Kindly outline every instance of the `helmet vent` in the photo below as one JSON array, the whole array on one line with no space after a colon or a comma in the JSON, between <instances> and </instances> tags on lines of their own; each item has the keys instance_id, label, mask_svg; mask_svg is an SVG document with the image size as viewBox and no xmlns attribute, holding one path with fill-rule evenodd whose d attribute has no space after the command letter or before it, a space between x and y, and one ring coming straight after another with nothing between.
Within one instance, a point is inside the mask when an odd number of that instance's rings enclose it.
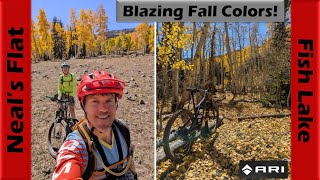
<instances>
[{"instance_id":1,"label":"helmet vent","mask_svg":"<svg viewBox=\"0 0 320 180\"><path fill-rule=\"evenodd\" d=\"M92 73L90 73L89 76L91 79L94 79L94 77Z\"/></svg>"}]
</instances>

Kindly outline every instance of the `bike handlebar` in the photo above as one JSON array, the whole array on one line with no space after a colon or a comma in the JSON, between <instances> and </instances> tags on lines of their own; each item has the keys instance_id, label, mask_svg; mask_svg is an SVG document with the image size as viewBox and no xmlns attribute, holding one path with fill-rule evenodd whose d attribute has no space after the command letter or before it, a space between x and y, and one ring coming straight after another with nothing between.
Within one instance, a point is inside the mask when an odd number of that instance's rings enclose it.
<instances>
[{"instance_id":1,"label":"bike handlebar","mask_svg":"<svg viewBox=\"0 0 320 180\"><path fill-rule=\"evenodd\" d=\"M209 94L215 94L215 91L214 91L207 89L193 88L186 88L187 91L196 92L201 92Z\"/></svg>"},{"instance_id":2,"label":"bike handlebar","mask_svg":"<svg viewBox=\"0 0 320 180\"><path fill-rule=\"evenodd\" d=\"M67 99L63 100L60 100L56 98L53 96L45 96L45 97L50 99L52 101L57 101L59 103L66 103L71 102L71 101Z\"/></svg>"}]
</instances>

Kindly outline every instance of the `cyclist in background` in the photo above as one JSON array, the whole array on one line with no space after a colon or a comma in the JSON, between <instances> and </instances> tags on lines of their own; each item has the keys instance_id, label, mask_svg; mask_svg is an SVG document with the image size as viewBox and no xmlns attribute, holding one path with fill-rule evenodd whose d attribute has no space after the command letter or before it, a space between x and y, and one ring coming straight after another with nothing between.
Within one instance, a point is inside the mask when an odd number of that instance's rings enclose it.
<instances>
[{"instance_id":1,"label":"cyclist in background","mask_svg":"<svg viewBox=\"0 0 320 180\"><path fill-rule=\"evenodd\" d=\"M116 119L117 101L121 98L125 84L122 80L118 79L112 74L105 71L94 71L93 73L84 75L77 89L77 96L86 117L74 126L74 131L70 133L65 141L59 150L57 157L57 162L52 179L85 179L125 179L132 180L137 179L137 175L135 171L135 166L133 160L133 151L134 147L131 144L129 128L124 120Z\"/></svg>"},{"instance_id":2,"label":"cyclist in background","mask_svg":"<svg viewBox=\"0 0 320 180\"><path fill-rule=\"evenodd\" d=\"M77 87L76 82L77 81L76 76L72 73L70 73L70 66L67 62L63 62L61 65L62 70L63 74L61 75L60 76L58 80L58 98L59 100L63 100L67 99L70 101L69 108L71 114L71 118L74 120L76 120L75 113L75 105L76 85Z\"/></svg>"}]
</instances>

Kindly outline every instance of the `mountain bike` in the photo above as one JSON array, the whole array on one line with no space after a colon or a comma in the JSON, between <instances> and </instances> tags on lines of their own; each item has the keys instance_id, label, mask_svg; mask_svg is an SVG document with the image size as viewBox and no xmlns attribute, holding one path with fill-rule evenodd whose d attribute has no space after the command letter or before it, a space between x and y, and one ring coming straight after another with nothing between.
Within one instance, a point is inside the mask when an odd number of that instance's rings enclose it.
<instances>
[{"instance_id":1,"label":"mountain bike","mask_svg":"<svg viewBox=\"0 0 320 180\"><path fill-rule=\"evenodd\" d=\"M219 102L223 99L218 99L214 100L208 97L215 95L215 92L210 91L210 90L194 88L189 88L186 90L190 91L190 95L188 109L181 109L175 112L171 118L168 121L164 130L163 141L164 152L168 158L174 161L178 162L182 160L185 155L189 153L191 149L194 142L199 135L207 135L211 128L211 132L215 132L217 128L220 124L219 113ZM201 93L202 97L199 103L196 104L195 95L197 93ZM189 111L190 107L190 101L192 101L193 109ZM202 128L204 122L205 126Z\"/></svg>"},{"instance_id":2,"label":"mountain bike","mask_svg":"<svg viewBox=\"0 0 320 180\"><path fill-rule=\"evenodd\" d=\"M79 120L72 119L70 113L69 109L69 105L71 102L68 97L64 99L59 100L57 94L53 97L49 96L45 96L48 98L52 101L58 102L57 103L57 109L55 114L55 118L51 124L48 133L48 148L50 155L54 158L56 158L57 153L59 149L63 143L69 133L72 132L72 128L78 121Z\"/></svg>"}]
</instances>

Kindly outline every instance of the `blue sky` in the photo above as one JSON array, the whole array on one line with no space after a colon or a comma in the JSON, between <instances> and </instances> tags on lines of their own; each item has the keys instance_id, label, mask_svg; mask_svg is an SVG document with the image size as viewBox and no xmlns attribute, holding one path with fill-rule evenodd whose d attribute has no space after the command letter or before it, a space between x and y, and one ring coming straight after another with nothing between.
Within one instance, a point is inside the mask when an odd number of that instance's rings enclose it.
<instances>
[{"instance_id":1,"label":"blue sky","mask_svg":"<svg viewBox=\"0 0 320 180\"><path fill-rule=\"evenodd\" d=\"M42 8L46 11L47 19L52 22L54 16L62 20L64 26L69 23L70 11L71 7L77 10L77 17L81 9L86 9L91 8L92 11L96 11L101 3L104 7L109 18L108 21L109 30L116 30L128 28L132 28L136 27L138 23L116 23L116 0L60 0L32 0L32 20L37 21L36 17L39 13L39 9Z\"/></svg>"},{"instance_id":2,"label":"blue sky","mask_svg":"<svg viewBox=\"0 0 320 180\"><path fill-rule=\"evenodd\" d=\"M133 23L129 22L125 23L116 22L116 0L90 0L92 1L86 0L32 0L32 20L37 21L36 17L39 13L39 9L42 8L44 9L47 15L47 19L52 22L54 16L62 20L64 26L69 23L70 11L71 7L72 8L76 9L78 17L80 9L86 9L91 8L92 11L96 11L100 4L104 4L103 5L109 18L108 21L109 30L118 30L128 28L132 28L136 27L139 23ZM259 31L263 34L265 33L266 29L264 25L259 27Z\"/></svg>"}]
</instances>

